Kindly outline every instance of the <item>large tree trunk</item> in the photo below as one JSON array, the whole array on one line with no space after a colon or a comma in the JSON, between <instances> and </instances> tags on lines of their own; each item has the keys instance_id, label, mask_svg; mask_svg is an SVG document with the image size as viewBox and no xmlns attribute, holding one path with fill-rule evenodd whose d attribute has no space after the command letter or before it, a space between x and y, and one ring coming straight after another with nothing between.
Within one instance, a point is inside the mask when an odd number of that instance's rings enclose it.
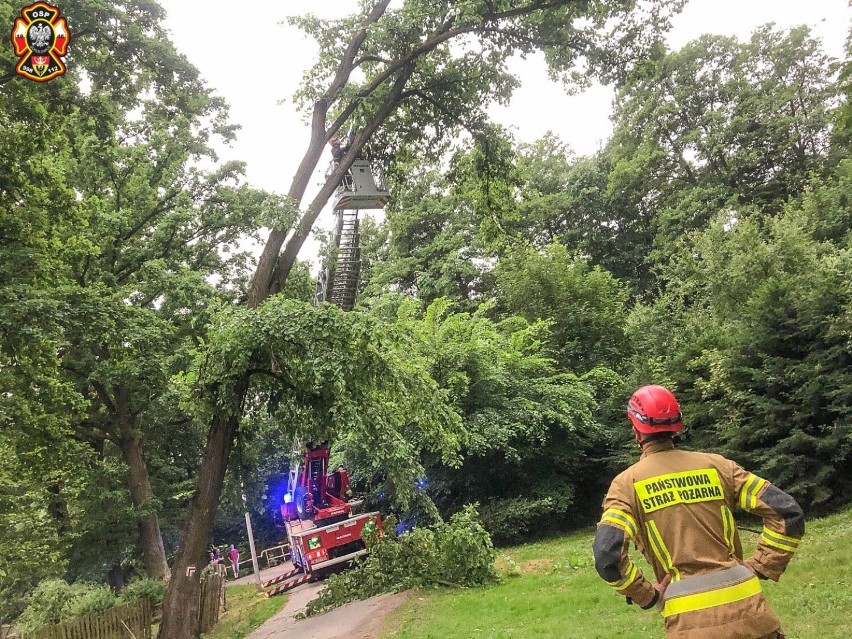
<instances>
[{"instance_id":1,"label":"large tree trunk","mask_svg":"<svg viewBox=\"0 0 852 639\"><path fill-rule=\"evenodd\" d=\"M110 570L108 576L109 584L114 593L118 594L123 590L125 586L123 570L120 563L120 559L117 558Z\"/></svg>"},{"instance_id":2,"label":"large tree trunk","mask_svg":"<svg viewBox=\"0 0 852 639\"><path fill-rule=\"evenodd\" d=\"M249 376L245 374L234 383L234 398L238 408L235 415L217 415L212 419L195 493L190 505L180 544L172 569L172 575L163 605L163 618L157 639L185 639L198 636L198 609L200 593L199 573L205 564L205 553L209 532L213 526L223 484L228 459L239 424L239 413L248 388Z\"/></svg>"},{"instance_id":3,"label":"large tree trunk","mask_svg":"<svg viewBox=\"0 0 852 639\"><path fill-rule=\"evenodd\" d=\"M140 509L149 509L154 496L151 486L146 464L143 457L139 440L134 430L128 428L122 434L120 445L125 461L128 467L129 488L134 506ZM147 574L154 579L166 580L170 577L157 513L152 510L140 518L138 522L139 535Z\"/></svg>"}]
</instances>

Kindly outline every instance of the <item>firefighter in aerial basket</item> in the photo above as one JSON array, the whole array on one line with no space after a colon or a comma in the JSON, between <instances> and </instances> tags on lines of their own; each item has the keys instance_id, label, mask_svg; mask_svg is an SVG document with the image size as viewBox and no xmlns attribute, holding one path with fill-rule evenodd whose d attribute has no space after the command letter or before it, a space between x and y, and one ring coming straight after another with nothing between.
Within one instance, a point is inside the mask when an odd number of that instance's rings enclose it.
<instances>
[{"instance_id":1,"label":"firefighter in aerial basket","mask_svg":"<svg viewBox=\"0 0 852 639\"><path fill-rule=\"evenodd\" d=\"M644 609L657 608L663 616L667 639L784 639L779 621L761 591L761 579L778 580L801 542L804 531L803 511L793 498L772 484L720 455L676 450L671 437L683 430L683 419L678 402L668 389L654 385L638 388L628 403L627 413L642 452L641 459L614 479L605 499L593 546L596 568L601 577L620 594ZM764 523L754 554L745 560L733 513L737 508L761 517ZM653 568L656 580L650 582L629 557L628 550L631 540Z\"/></svg>"}]
</instances>

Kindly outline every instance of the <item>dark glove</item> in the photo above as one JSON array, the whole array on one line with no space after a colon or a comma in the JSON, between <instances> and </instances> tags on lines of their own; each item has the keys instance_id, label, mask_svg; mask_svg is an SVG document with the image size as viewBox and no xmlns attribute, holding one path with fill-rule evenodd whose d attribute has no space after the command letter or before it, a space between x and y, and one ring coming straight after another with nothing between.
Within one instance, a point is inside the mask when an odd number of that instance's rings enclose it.
<instances>
[{"instance_id":1,"label":"dark glove","mask_svg":"<svg viewBox=\"0 0 852 639\"><path fill-rule=\"evenodd\" d=\"M653 599L645 606L640 607L644 610L647 610L652 608L657 605L658 601L659 603L660 597L659 593L655 590Z\"/></svg>"}]
</instances>

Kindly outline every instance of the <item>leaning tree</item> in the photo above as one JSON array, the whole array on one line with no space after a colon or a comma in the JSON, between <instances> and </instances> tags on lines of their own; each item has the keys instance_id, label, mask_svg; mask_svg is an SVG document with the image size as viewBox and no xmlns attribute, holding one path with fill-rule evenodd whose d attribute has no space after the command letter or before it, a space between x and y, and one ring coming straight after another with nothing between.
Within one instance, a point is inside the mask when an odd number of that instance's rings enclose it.
<instances>
[{"instance_id":1,"label":"leaning tree","mask_svg":"<svg viewBox=\"0 0 852 639\"><path fill-rule=\"evenodd\" d=\"M296 97L311 120L311 137L288 191L291 204L302 212L293 229L273 228L261 254L248 291L247 312L257 310L237 323L267 331L271 321L282 331L281 317L300 317L293 309L281 309L275 320L266 313L264 302L285 284L301 248L317 218L355 158L369 146L386 151L402 148L425 155L439 155L464 129L476 137L488 135L488 105L507 101L519 81L510 69L511 58L543 52L553 76L576 88L594 78L608 82L621 80L634 62L658 42L673 13L680 9L684 0L463 0L405 0L398 8L390 9L390 0L361 4L359 13L339 20L325 21L309 16L291 20L319 42L320 55ZM164 604L161 639L186 637L199 587L187 568L201 562L222 489L227 460L240 426L241 411L256 379L273 380L292 397L315 401L294 373L302 358L317 356L314 346L287 344L288 359L253 358L270 346L267 340L227 324L219 333L226 339L235 339L244 368L224 367L215 379L207 377L215 396L210 413L206 447ZM330 138L348 130L354 131L351 148L307 206L303 202L307 185ZM358 329L346 320L329 316L319 323L351 332L350 346L358 348ZM375 381L392 375L391 362L376 359ZM303 369L305 375L321 375L322 366ZM317 323L303 323L304 330L317 331ZM361 396L355 384L350 400ZM401 386L396 401L409 392ZM326 414L335 419L334 409Z\"/></svg>"}]
</instances>

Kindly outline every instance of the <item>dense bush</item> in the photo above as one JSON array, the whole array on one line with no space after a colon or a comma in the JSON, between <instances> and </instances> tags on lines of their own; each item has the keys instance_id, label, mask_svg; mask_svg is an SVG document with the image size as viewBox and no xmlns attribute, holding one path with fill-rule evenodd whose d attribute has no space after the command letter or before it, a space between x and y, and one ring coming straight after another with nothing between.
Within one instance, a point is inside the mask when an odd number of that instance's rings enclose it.
<instances>
[{"instance_id":1,"label":"dense bush","mask_svg":"<svg viewBox=\"0 0 852 639\"><path fill-rule=\"evenodd\" d=\"M121 592L119 596L119 602L126 603L138 599L146 597L155 605L161 604L164 598L166 587L166 583L160 580L145 578L130 582Z\"/></svg>"},{"instance_id":2,"label":"dense bush","mask_svg":"<svg viewBox=\"0 0 852 639\"><path fill-rule=\"evenodd\" d=\"M101 611L116 605L116 598L105 586L86 583L69 584L61 579L50 579L40 582L30 597L30 602L16 622L16 627L23 632L31 632L43 627L61 622L74 617Z\"/></svg>"},{"instance_id":3,"label":"dense bush","mask_svg":"<svg viewBox=\"0 0 852 639\"><path fill-rule=\"evenodd\" d=\"M117 602L116 597L106 586L90 584L83 584L80 589L81 593L79 595L68 602L64 609L65 618L71 618L78 617L100 612L115 606Z\"/></svg>"},{"instance_id":4,"label":"dense bush","mask_svg":"<svg viewBox=\"0 0 852 639\"><path fill-rule=\"evenodd\" d=\"M149 598L153 604L161 603L165 593L165 582L151 579L142 579L129 583L117 598L105 585L86 583L70 584L60 579L49 579L41 582L30 596L28 605L16 622L18 630L24 632L32 632L42 627L59 623L73 618L95 613L144 597Z\"/></svg>"},{"instance_id":5,"label":"dense bush","mask_svg":"<svg viewBox=\"0 0 852 639\"><path fill-rule=\"evenodd\" d=\"M551 496L541 498L527 497L512 498L500 500L481 508L483 524L490 533L495 543L502 546L520 543L536 533L541 534L541 530L551 521L561 521L570 512L571 500L567 498L562 505Z\"/></svg>"},{"instance_id":6,"label":"dense bush","mask_svg":"<svg viewBox=\"0 0 852 639\"><path fill-rule=\"evenodd\" d=\"M319 596L307 605L305 616L322 613L348 602L388 592L397 592L411 588L435 585L468 587L484 585L498 579L494 565L495 553L490 537L482 525L476 509L469 505L452 517L449 523L442 524L432 529L418 528L397 536L395 532L395 520L390 516L384 523L385 534L366 533L370 551L365 560L346 572L331 576Z\"/></svg>"}]
</instances>

